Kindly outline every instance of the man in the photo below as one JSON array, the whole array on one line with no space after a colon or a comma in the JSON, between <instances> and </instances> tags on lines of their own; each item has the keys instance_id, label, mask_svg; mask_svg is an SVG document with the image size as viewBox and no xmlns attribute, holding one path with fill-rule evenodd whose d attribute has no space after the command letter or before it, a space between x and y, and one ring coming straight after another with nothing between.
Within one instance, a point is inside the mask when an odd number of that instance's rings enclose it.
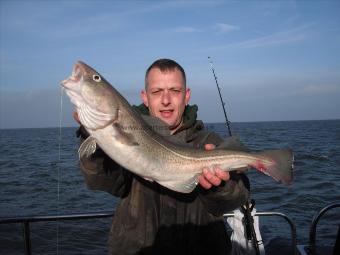
<instances>
[{"instance_id":1,"label":"man","mask_svg":"<svg viewBox=\"0 0 340 255\"><path fill-rule=\"evenodd\" d=\"M108 243L110 254L227 254L230 249L230 242L227 236L222 214L234 209L245 203L248 197L248 193L239 174L225 172L218 168L214 169L203 168L199 180L199 184L193 192L186 194L175 192L133 174L113 161L98 148L96 152L91 158L81 158L80 163L89 189L103 190L121 198L113 220ZM154 62L147 70L145 78L145 88L141 93L143 104L136 108L150 125L165 126L169 134L167 138L175 142L210 150L217 146L227 147L229 142L224 142L217 134L204 130L202 121L196 120L197 106L189 106L190 89L186 87L186 79L184 69L173 60L161 59ZM86 133L81 126L78 133L85 139Z\"/></svg>"}]
</instances>

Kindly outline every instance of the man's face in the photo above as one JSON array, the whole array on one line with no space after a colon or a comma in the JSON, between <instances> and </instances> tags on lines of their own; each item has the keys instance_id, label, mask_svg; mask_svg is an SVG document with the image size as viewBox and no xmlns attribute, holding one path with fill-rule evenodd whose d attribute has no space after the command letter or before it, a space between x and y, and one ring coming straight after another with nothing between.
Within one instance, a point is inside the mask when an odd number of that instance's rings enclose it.
<instances>
[{"instance_id":1,"label":"man's face","mask_svg":"<svg viewBox=\"0 0 340 255\"><path fill-rule=\"evenodd\" d=\"M151 115L157 117L167 123L172 131L176 130L181 126L182 122L182 116L186 105L189 101L190 97L190 89L185 89L184 80L181 73L178 69L170 70L172 71L161 72L161 70L157 68L152 68L149 73L147 79L147 89L141 92L141 97L143 102L149 109Z\"/></svg>"}]
</instances>

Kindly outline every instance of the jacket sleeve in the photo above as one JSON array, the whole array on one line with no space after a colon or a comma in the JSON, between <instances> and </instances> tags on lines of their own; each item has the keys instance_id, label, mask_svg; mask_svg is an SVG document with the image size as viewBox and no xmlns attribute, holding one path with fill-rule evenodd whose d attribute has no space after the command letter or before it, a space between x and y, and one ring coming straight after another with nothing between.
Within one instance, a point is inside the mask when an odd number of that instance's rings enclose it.
<instances>
[{"instance_id":1,"label":"jacket sleeve","mask_svg":"<svg viewBox=\"0 0 340 255\"><path fill-rule=\"evenodd\" d=\"M108 192L115 196L120 197L124 197L129 191L131 186L132 180L132 174L114 161L110 158L97 146L96 152L89 157L85 157L80 158L80 168L85 178L85 181L88 188L94 190L100 190ZM77 136L80 137L80 141L83 142L88 136L88 134L84 127L81 126L77 131Z\"/></svg>"},{"instance_id":2,"label":"jacket sleeve","mask_svg":"<svg viewBox=\"0 0 340 255\"><path fill-rule=\"evenodd\" d=\"M211 189L207 190L199 186L198 189L200 198L203 203L206 207L209 212L217 216L219 216L229 211L233 210L242 205L245 204L248 199L249 195L249 181L245 174L239 173L232 171L230 174L230 178L227 182L222 182L220 186L216 187L212 187ZM238 149L243 148L244 151L248 149L237 139L231 138L232 140L228 139L224 141L215 133L210 133L205 140L202 146L207 143L211 143L216 144L218 148L231 149Z\"/></svg>"}]
</instances>

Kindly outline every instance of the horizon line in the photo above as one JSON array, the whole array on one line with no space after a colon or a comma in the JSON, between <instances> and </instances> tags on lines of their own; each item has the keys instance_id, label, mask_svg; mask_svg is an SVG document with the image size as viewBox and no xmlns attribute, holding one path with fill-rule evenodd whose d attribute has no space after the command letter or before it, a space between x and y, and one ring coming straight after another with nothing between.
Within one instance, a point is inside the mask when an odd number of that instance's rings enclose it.
<instances>
[{"instance_id":1,"label":"horizon line","mask_svg":"<svg viewBox=\"0 0 340 255\"><path fill-rule=\"evenodd\" d=\"M236 121L234 122L230 121L230 123L254 123L273 122L294 122L321 121L340 121L340 118L329 118L327 119L315 119L295 120L267 120L247 121ZM44 127L10 127L4 128L0 127L0 130L8 130L27 129L56 129L61 127L55 126L46 126ZM210 124L225 124L225 122L204 122L203 124L206 126ZM60 128L79 128L79 126L63 126Z\"/></svg>"}]
</instances>

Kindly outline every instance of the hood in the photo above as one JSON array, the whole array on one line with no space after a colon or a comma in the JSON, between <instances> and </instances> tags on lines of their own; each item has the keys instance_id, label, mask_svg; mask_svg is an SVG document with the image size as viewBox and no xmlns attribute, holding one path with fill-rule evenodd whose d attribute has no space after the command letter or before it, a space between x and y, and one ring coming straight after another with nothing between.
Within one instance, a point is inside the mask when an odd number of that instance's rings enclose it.
<instances>
[{"instance_id":1,"label":"hood","mask_svg":"<svg viewBox=\"0 0 340 255\"><path fill-rule=\"evenodd\" d=\"M183 119L183 124L175 133L175 134L184 130L186 130L186 140L191 140L193 135L204 128L203 122L201 120L197 120L197 116L198 106L194 104L195 105L188 105L185 107ZM149 110L144 104L141 104L137 106L134 105L133 108L138 112L143 115L150 115Z\"/></svg>"}]
</instances>

